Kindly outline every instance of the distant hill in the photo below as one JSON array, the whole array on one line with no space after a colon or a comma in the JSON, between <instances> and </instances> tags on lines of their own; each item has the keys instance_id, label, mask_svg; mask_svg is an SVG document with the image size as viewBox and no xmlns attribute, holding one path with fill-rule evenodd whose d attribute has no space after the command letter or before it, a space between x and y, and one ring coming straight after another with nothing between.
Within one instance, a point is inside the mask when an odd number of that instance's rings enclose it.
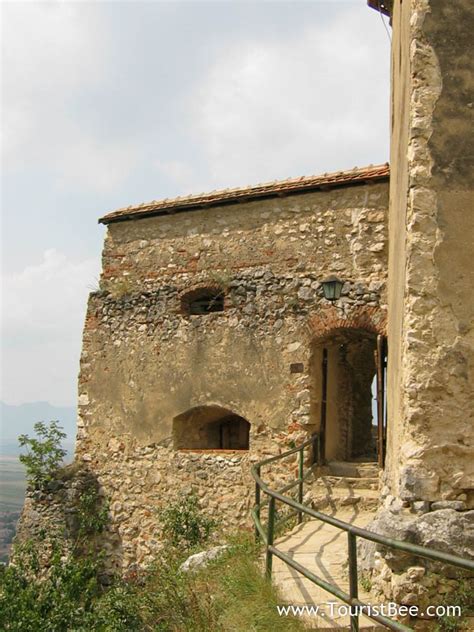
<instances>
[{"instance_id":1,"label":"distant hill","mask_svg":"<svg viewBox=\"0 0 474 632\"><path fill-rule=\"evenodd\" d=\"M18 435L23 434L34 435L34 424L39 421L48 422L56 419L67 435L64 446L72 455L76 432L76 407L58 407L45 402L35 402L18 405L10 405L0 402L0 455L17 455L21 453L18 443Z\"/></svg>"}]
</instances>

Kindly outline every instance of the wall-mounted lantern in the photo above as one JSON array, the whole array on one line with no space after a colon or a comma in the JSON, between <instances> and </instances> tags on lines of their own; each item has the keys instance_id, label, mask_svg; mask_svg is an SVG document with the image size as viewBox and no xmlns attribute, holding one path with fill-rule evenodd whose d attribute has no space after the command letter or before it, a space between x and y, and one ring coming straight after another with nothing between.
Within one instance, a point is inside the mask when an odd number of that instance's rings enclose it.
<instances>
[{"instance_id":1,"label":"wall-mounted lantern","mask_svg":"<svg viewBox=\"0 0 474 632\"><path fill-rule=\"evenodd\" d=\"M335 277L336 276L331 276L322 281L323 292L326 299L332 302L336 301L340 298L342 289L344 282Z\"/></svg>"}]
</instances>

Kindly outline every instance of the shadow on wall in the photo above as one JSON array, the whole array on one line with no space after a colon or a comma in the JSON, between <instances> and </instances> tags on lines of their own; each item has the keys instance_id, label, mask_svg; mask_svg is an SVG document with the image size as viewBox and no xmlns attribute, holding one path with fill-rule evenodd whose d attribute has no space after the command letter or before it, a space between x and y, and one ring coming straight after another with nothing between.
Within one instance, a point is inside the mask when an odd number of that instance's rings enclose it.
<instances>
[{"instance_id":1,"label":"shadow on wall","mask_svg":"<svg viewBox=\"0 0 474 632\"><path fill-rule=\"evenodd\" d=\"M58 473L57 477L42 490L28 489L22 513L18 525L14 545L30 542L36 545L40 553L40 567L44 569L48 568L56 546L67 556L97 555L101 551L107 551L100 580L105 584L109 583L111 577L122 572L123 550L121 537L116 530L111 529L109 507L107 500L103 495L97 476L83 464L73 463L62 468ZM16 556L13 550L12 560Z\"/></svg>"},{"instance_id":2,"label":"shadow on wall","mask_svg":"<svg viewBox=\"0 0 474 632\"><path fill-rule=\"evenodd\" d=\"M173 449L206 450L249 450L249 442L250 423L242 417L227 409L214 405L195 407L175 417L173 421Z\"/></svg>"}]
</instances>

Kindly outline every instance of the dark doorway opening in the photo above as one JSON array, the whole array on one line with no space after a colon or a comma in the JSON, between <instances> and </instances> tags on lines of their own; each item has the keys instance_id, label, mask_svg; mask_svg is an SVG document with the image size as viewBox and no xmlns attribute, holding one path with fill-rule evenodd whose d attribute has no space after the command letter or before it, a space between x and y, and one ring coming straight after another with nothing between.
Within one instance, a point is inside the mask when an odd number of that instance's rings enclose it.
<instances>
[{"instance_id":1,"label":"dark doorway opening","mask_svg":"<svg viewBox=\"0 0 474 632\"><path fill-rule=\"evenodd\" d=\"M312 374L312 391L311 412L314 425L321 437L320 458L325 461L376 460L379 447L376 410L373 405L372 386L377 373L377 335L361 329L336 329L322 339L315 342L312 352L311 370Z\"/></svg>"}]
</instances>

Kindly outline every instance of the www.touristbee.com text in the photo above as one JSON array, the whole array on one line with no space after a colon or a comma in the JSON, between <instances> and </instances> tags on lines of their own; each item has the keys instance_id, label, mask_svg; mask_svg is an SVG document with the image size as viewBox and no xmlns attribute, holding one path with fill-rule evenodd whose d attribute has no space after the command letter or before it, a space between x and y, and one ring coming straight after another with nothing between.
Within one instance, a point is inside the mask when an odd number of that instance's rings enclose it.
<instances>
[{"instance_id":1,"label":"www.touristbee.com text","mask_svg":"<svg viewBox=\"0 0 474 632\"><path fill-rule=\"evenodd\" d=\"M390 618L411 616L412 617L442 617L446 616L455 617L461 617L461 606L437 605L431 605L422 609L414 605L410 606L406 606L391 602L386 603L361 606L351 606L337 602L328 601L321 605L276 605L279 616L316 617L330 618L339 617L343 617L352 615L379 616L379 615Z\"/></svg>"}]
</instances>

